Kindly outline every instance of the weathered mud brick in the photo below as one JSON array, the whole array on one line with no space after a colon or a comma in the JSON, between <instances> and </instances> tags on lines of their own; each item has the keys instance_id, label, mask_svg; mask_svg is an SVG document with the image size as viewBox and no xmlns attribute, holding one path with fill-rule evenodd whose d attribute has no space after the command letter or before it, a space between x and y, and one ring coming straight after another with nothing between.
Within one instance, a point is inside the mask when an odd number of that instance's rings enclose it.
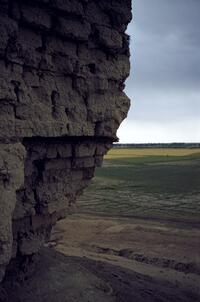
<instances>
[{"instance_id":1,"label":"weathered mud brick","mask_svg":"<svg viewBox=\"0 0 200 302\"><path fill-rule=\"evenodd\" d=\"M94 167L94 158L92 157L82 157L84 158L79 158L75 159L75 161L73 163L72 168L83 168Z\"/></svg>"},{"instance_id":2,"label":"weathered mud brick","mask_svg":"<svg viewBox=\"0 0 200 302\"><path fill-rule=\"evenodd\" d=\"M72 145L70 144L66 144L62 143L64 144L59 144L57 148L59 156L62 158L67 158L72 156Z\"/></svg>"},{"instance_id":3,"label":"weathered mud brick","mask_svg":"<svg viewBox=\"0 0 200 302\"><path fill-rule=\"evenodd\" d=\"M59 20L59 25L56 30L56 32L65 38L66 38L81 42L87 41L91 30L90 24L86 22L82 22L74 20L71 20L60 17Z\"/></svg>"},{"instance_id":4,"label":"weathered mud brick","mask_svg":"<svg viewBox=\"0 0 200 302\"><path fill-rule=\"evenodd\" d=\"M88 185L94 175L95 167L102 164L103 155L109 150L116 139L116 132L122 120L126 117L129 107L129 100L123 92L125 79L129 74L129 40L125 32L127 25L131 18L131 0L89 0L42 0L32 1L18 0L14 1L0 0L0 143L0 283L4 276L6 269L12 258L26 259L36 253L49 238L51 229L58 219L64 218L75 206L76 199Z\"/></svg>"},{"instance_id":5,"label":"weathered mud brick","mask_svg":"<svg viewBox=\"0 0 200 302\"><path fill-rule=\"evenodd\" d=\"M22 6L21 12L22 10L22 15L23 21L30 25L39 29L48 30L51 28L51 16L44 10L36 6L37 7L25 6Z\"/></svg>"},{"instance_id":6,"label":"weathered mud brick","mask_svg":"<svg viewBox=\"0 0 200 302\"><path fill-rule=\"evenodd\" d=\"M83 143L75 145L75 156L76 158L81 157L86 157L90 156L92 157L95 153L96 145L94 142L93 144L88 142L89 143Z\"/></svg>"},{"instance_id":7,"label":"weathered mud brick","mask_svg":"<svg viewBox=\"0 0 200 302\"><path fill-rule=\"evenodd\" d=\"M101 44L110 50L114 51L117 50L121 49L123 45L123 38L121 34L118 31L108 27L97 25L96 28L98 32L99 37L98 37L100 45Z\"/></svg>"},{"instance_id":8,"label":"weathered mud brick","mask_svg":"<svg viewBox=\"0 0 200 302\"><path fill-rule=\"evenodd\" d=\"M63 11L61 12L66 12L72 14L79 15L83 15L83 12L84 14L82 3L81 5L80 1L76 0L73 1L73 6L71 0L52 0L52 6L57 9Z\"/></svg>"}]
</instances>

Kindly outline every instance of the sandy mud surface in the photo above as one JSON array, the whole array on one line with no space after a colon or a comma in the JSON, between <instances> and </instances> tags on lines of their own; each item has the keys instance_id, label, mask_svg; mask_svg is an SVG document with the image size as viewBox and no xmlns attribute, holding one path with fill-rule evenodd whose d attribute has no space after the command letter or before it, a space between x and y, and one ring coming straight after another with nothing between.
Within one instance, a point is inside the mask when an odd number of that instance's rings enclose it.
<instances>
[{"instance_id":1,"label":"sandy mud surface","mask_svg":"<svg viewBox=\"0 0 200 302\"><path fill-rule=\"evenodd\" d=\"M73 256L84 257L109 263L141 273L150 276L185 286L192 291L199 292L200 272L200 233L199 229L195 227L189 229L186 225L133 219L106 218L104 217L80 215L59 222L55 228L49 246L53 247L58 251L68 256Z\"/></svg>"}]
</instances>

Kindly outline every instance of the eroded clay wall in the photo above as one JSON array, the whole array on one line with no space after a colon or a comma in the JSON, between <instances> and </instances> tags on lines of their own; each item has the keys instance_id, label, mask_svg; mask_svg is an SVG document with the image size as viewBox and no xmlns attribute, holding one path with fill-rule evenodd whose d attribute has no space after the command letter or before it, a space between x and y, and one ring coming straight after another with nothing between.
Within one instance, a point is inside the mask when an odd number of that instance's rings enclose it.
<instances>
[{"instance_id":1,"label":"eroded clay wall","mask_svg":"<svg viewBox=\"0 0 200 302\"><path fill-rule=\"evenodd\" d=\"M73 208L76 198L88 184L94 173L95 166L101 164L103 156L116 138L116 131L122 121L126 116L129 108L129 100L123 91L125 80L129 73L129 39L125 32L127 25L131 19L131 0L39 0L35 1L21 0L0 0L0 189L0 281L10 260L34 254L48 238L53 224L65 215L68 209Z\"/></svg>"}]
</instances>

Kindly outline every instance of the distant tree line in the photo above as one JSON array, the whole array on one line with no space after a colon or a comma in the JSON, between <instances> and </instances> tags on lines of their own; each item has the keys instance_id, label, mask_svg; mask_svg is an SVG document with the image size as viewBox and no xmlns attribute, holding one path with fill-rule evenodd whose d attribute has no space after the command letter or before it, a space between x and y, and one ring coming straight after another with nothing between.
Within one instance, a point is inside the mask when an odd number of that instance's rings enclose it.
<instances>
[{"instance_id":1,"label":"distant tree line","mask_svg":"<svg viewBox=\"0 0 200 302\"><path fill-rule=\"evenodd\" d=\"M117 143L112 147L117 148L200 148L200 143L145 143L139 144L133 143L125 144Z\"/></svg>"}]
</instances>

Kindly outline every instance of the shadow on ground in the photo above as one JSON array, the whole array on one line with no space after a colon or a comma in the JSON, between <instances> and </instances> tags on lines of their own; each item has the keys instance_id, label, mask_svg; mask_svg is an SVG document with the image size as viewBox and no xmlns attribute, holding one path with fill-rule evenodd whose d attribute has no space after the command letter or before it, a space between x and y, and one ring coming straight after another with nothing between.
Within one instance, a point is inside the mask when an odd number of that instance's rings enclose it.
<instances>
[{"instance_id":1,"label":"shadow on ground","mask_svg":"<svg viewBox=\"0 0 200 302\"><path fill-rule=\"evenodd\" d=\"M4 281L4 288L1 289L1 302L73 302L77 301L88 302L105 302L109 301L132 302L141 302L145 301L152 302L178 302L192 302L199 301L199 297L193 294L185 289L168 282L159 281L152 278L111 264L82 257L68 257L52 249L46 248L42 250L34 272L31 277L22 283L9 283L13 285L7 286L10 276Z\"/></svg>"}]
</instances>

